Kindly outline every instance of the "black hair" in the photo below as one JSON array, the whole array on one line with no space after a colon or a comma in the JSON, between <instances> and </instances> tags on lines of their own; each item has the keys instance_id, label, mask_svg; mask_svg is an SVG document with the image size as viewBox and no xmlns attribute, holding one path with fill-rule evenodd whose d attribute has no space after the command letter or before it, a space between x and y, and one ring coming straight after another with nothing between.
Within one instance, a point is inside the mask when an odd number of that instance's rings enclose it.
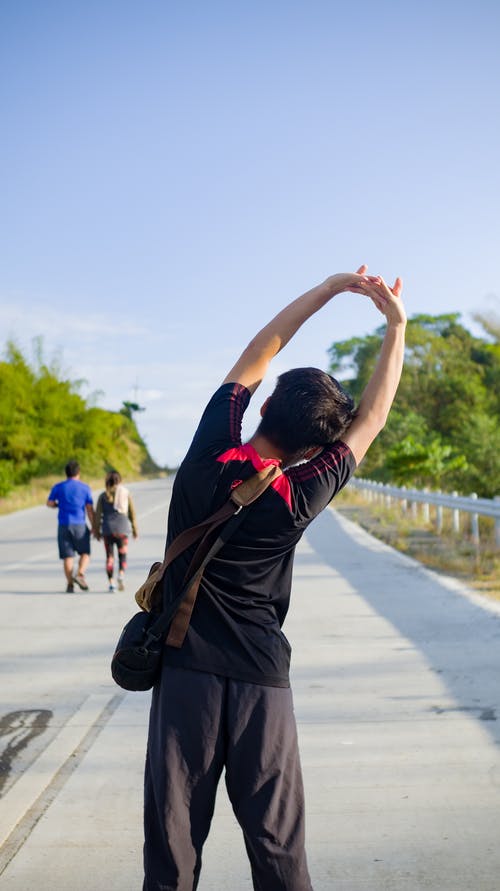
<instances>
[{"instance_id":1,"label":"black hair","mask_svg":"<svg viewBox=\"0 0 500 891\"><path fill-rule=\"evenodd\" d=\"M105 480L105 484L106 488L112 488L116 486L120 483L122 479L120 473L116 470L112 470L107 473Z\"/></svg>"},{"instance_id":2,"label":"black hair","mask_svg":"<svg viewBox=\"0 0 500 891\"><path fill-rule=\"evenodd\" d=\"M264 436L285 455L287 464L295 463L303 458L308 449L327 445L340 438L355 416L354 403L353 399L332 376L316 368L308 367L293 369L284 373L278 377L276 387L269 399L257 432Z\"/></svg>"},{"instance_id":3,"label":"black hair","mask_svg":"<svg viewBox=\"0 0 500 891\"><path fill-rule=\"evenodd\" d=\"M73 478L77 476L80 471L80 467L79 463L75 460L70 460L66 465L65 470L67 478Z\"/></svg>"}]
</instances>

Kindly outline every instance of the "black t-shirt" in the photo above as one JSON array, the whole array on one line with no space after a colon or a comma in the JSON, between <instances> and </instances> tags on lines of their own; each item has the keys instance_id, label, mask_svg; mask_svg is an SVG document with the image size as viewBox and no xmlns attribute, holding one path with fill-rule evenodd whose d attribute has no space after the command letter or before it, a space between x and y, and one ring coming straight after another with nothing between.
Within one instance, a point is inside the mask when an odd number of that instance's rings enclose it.
<instances>
[{"instance_id":1,"label":"black t-shirt","mask_svg":"<svg viewBox=\"0 0 500 891\"><path fill-rule=\"evenodd\" d=\"M338 440L311 461L287 469L252 506L236 531L205 569L186 638L181 649L165 646L165 662L170 665L205 671L243 681L281 687L289 686L290 646L281 629L289 607L294 550L307 526L349 479L356 466L352 451ZM252 446L241 444L241 422L250 398L250 392L238 382L221 385L213 396L204 412L190 448L176 475L169 512L168 544L183 530L204 520L227 500L234 483L248 478L257 470L278 462L261 458ZM184 576L194 551L194 546L179 556L167 570L166 597L170 603L180 590Z\"/></svg>"}]
</instances>

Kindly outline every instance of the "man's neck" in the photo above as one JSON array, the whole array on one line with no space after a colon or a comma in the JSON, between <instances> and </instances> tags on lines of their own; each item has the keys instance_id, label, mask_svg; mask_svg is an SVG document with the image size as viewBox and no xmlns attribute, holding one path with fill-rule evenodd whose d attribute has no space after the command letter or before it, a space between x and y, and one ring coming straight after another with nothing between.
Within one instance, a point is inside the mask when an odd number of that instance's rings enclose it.
<instances>
[{"instance_id":1,"label":"man's neck","mask_svg":"<svg viewBox=\"0 0 500 891\"><path fill-rule=\"evenodd\" d=\"M267 438L256 432L247 442L252 446L262 459L270 459L283 461L284 455L278 450L274 444L270 442Z\"/></svg>"}]
</instances>

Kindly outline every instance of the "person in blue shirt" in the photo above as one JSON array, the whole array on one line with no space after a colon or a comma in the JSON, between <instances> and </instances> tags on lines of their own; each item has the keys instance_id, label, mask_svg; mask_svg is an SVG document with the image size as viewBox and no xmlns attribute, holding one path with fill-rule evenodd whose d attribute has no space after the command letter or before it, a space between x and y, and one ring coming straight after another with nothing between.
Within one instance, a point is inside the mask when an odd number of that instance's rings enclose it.
<instances>
[{"instance_id":1,"label":"person in blue shirt","mask_svg":"<svg viewBox=\"0 0 500 891\"><path fill-rule=\"evenodd\" d=\"M67 584L66 593L73 593L75 583L83 590L88 590L88 585L85 578L85 572L90 559L90 530L86 522L87 516L92 526L94 519L93 500L91 491L89 486L80 480L80 467L77 461L70 460L65 469L67 479L55 485L50 492L46 505L51 508L58 508L58 537L59 555L63 562L63 566ZM74 556L76 552L79 556L77 575L73 575Z\"/></svg>"}]
</instances>

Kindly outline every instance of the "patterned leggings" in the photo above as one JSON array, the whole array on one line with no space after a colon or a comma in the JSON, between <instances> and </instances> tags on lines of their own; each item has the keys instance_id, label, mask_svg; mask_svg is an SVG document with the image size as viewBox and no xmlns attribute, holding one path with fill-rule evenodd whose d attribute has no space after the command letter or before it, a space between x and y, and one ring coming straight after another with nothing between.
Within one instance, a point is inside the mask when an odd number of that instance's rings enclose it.
<instances>
[{"instance_id":1,"label":"patterned leggings","mask_svg":"<svg viewBox=\"0 0 500 891\"><path fill-rule=\"evenodd\" d=\"M128 535L106 535L103 537L106 555L106 572L109 579L112 579L114 568L114 546L116 545L118 553L119 565L119 570L122 574L127 566L127 559L128 539Z\"/></svg>"}]
</instances>

